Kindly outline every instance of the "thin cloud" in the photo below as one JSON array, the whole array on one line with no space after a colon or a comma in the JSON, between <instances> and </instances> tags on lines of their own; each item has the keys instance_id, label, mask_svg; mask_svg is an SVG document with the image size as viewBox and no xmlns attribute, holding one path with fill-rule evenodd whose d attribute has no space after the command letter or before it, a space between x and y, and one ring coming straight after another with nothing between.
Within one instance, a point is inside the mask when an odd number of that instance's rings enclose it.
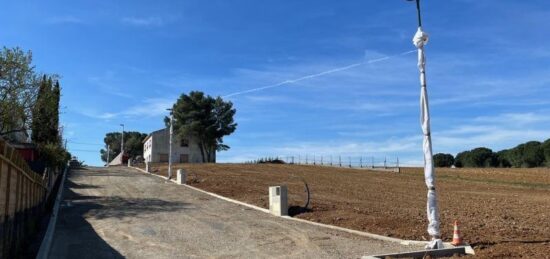
<instances>
[{"instance_id":1,"label":"thin cloud","mask_svg":"<svg viewBox=\"0 0 550 259\"><path fill-rule=\"evenodd\" d=\"M158 16L150 16L146 17L125 17L120 20L123 24L140 27L158 27L163 26L169 23L175 22L177 19L177 17L173 16L162 17Z\"/></svg>"},{"instance_id":2,"label":"thin cloud","mask_svg":"<svg viewBox=\"0 0 550 259\"><path fill-rule=\"evenodd\" d=\"M76 17L72 15L67 15L63 16L56 16L46 19L46 23L49 24L82 24L86 23L80 18Z\"/></svg>"},{"instance_id":3,"label":"thin cloud","mask_svg":"<svg viewBox=\"0 0 550 259\"><path fill-rule=\"evenodd\" d=\"M167 115L166 109L172 107L176 100L176 98L146 98L139 104L130 107L126 109L119 112L108 112L98 113L86 111L80 113L92 118L107 120L111 120L117 118L139 118L148 117L146 118L157 117Z\"/></svg>"}]
</instances>

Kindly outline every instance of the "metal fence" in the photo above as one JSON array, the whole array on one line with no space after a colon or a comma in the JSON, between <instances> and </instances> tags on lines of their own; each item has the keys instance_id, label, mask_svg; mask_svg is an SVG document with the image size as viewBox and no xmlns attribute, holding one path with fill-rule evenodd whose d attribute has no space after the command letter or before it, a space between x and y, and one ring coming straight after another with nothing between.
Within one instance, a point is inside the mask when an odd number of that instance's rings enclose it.
<instances>
[{"instance_id":1,"label":"metal fence","mask_svg":"<svg viewBox=\"0 0 550 259\"><path fill-rule=\"evenodd\" d=\"M387 157L383 158L379 158L364 156L353 156L331 155L325 156L327 155L299 155L297 156L290 156L280 157L278 158L284 161L288 164L320 165L325 166L347 167L350 168L390 168L399 167L399 158L397 157L392 160L388 159Z\"/></svg>"},{"instance_id":2,"label":"metal fence","mask_svg":"<svg viewBox=\"0 0 550 259\"><path fill-rule=\"evenodd\" d=\"M42 214L44 201L48 190L48 186L44 178L31 170L27 164L16 150L0 139L0 247L0 258L14 258L16 254L20 250L26 239L38 226L39 219Z\"/></svg>"},{"instance_id":3,"label":"metal fence","mask_svg":"<svg viewBox=\"0 0 550 259\"><path fill-rule=\"evenodd\" d=\"M324 166L329 166L347 168L383 169L386 169L395 171L399 169L400 166L398 157L391 159L387 157L381 158L370 156L353 156L331 155L311 155L307 154L305 155L283 156L267 157L260 159L246 162L249 163L257 163L278 161L282 161L286 164L311 165Z\"/></svg>"}]
</instances>

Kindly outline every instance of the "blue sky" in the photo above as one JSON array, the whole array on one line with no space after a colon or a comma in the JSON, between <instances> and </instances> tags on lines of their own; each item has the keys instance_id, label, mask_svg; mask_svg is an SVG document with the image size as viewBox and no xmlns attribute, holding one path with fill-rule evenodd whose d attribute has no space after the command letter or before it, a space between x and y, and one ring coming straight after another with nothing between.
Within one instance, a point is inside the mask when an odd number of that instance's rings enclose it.
<instances>
[{"instance_id":1,"label":"blue sky","mask_svg":"<svg viewBox=\"0 0 550 259\"><path fill-rule=\"evenodd\" d=\"M8 1L0 8L0 44L10 47L18 46L32 50L37 71L62 75L62 120L70 151L89 164L100 164L99 153L105 132L119 131L123 122L128 130L148 132L161 128L166 111L181 93L198 90L217 96L278 83L354 64L414 50L411 39L416 29L415 4L401 0L381 1L368 0L352 1L131 1ZM528 140L544 140L550 137L550 28L550 3L546 1L484 0L423 0L423 26L431 37L426 49L428 86L431 104L434 152L454 153L480 146L501 150ZM238 131L225 139L232 149L217 155L220 161L236 162L271 155L359 155L391 160L398 155L402 163L416 165L422 164L421 133L419 123L419 88L416 55L411 53L282 86L230 97L237 110Z\"/></svg>"}]
</instances>

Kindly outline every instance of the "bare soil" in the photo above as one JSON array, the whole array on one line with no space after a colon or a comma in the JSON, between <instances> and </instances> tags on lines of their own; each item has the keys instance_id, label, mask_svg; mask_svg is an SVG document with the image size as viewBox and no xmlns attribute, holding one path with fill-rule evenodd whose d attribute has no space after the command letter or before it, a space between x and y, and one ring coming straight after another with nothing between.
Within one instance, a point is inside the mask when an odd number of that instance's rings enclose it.
<instances>
[{"instance_id":1,"label":"bare soil","mask_svg":"<svg viewBox=\"0 0 550 259\"><path fill-rule=\"evenodd\" d=\"M294 215L299 218L403 239L428 240L425 210L426 191L422 168L403 168L401 173L379 172L357 169L297 165L247 164L178 164L173 168L185 168L188 173L187 183L196 187L244 202L268 208L268 186L287 185L289 189L289 204L296 207L305 206L306 195L303 181L307 182L311 192L310 211ZM474 247L478 256L482 258L550 258L550 169L438 169L436 178L442 226L442 234L446 242L452 240L453 221L458 219L464 240ZM159 164L151 166L155 173L165 175L167 166Z\"/></svg>"}]
</instances>

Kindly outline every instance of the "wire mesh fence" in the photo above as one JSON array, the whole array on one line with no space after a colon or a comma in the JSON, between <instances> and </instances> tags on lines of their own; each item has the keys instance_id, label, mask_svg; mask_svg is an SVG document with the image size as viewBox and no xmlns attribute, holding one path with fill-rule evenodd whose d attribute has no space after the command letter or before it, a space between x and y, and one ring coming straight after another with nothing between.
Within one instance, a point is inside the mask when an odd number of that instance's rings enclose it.
<instances>
[{"instance_id":1,"label":"wire mesh fence","mask_svg":"<svg viewBox=\"0 0 550 259\"><path fill-rule=\"evenodd\" d=\"M383 169L391 169L400 167L398 157L390 158L386 157L382 158L371 156L354 156L332 155L311 155L308 154L304 155L284 156L268 157L246 162L249 163L279 163L303 165L309 165L328 166L348 168L360 168Z\"/></svg>"}]
</instances>

